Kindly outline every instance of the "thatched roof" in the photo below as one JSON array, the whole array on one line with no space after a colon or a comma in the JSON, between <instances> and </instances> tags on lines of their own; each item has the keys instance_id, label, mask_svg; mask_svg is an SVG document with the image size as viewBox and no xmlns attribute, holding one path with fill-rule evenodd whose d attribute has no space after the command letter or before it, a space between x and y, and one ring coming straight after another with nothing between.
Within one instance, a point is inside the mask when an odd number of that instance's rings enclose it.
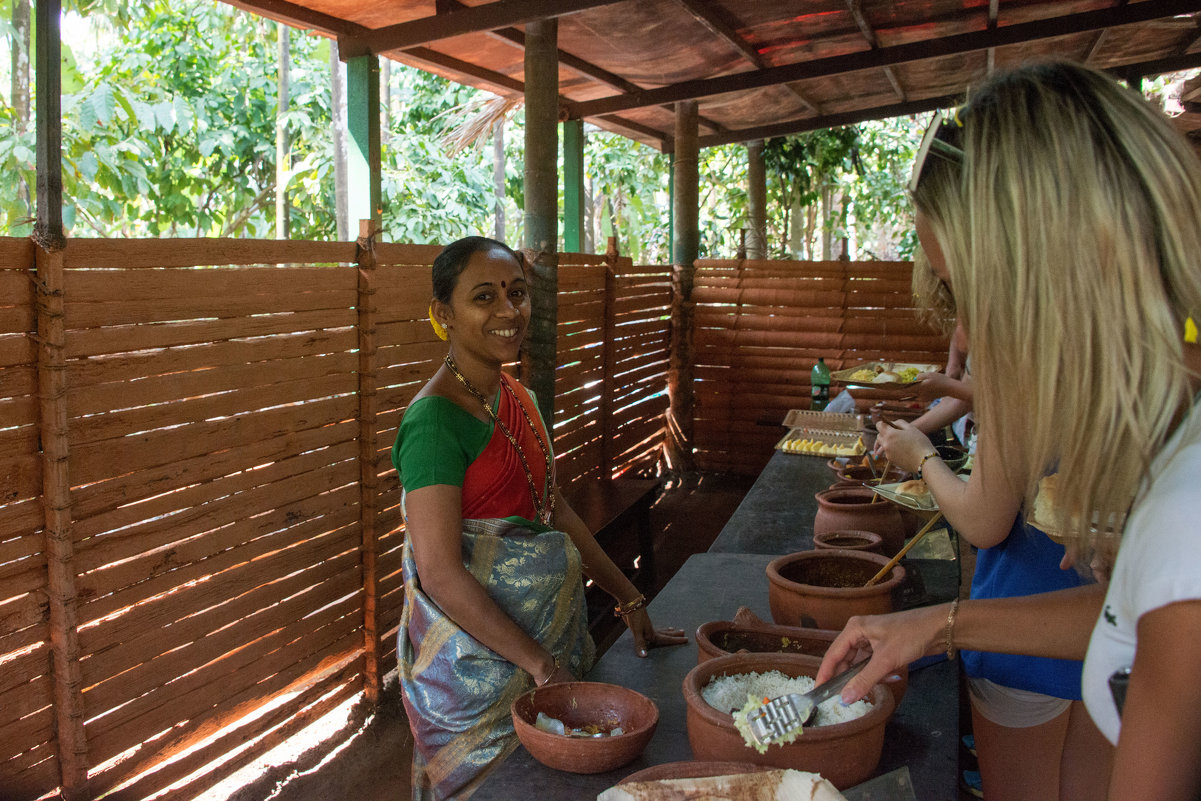
<instances>
[{"instance_id":1,"label":"thatched roof","mask_svg":"<svg viewBox=\"0 0 1201 801\"><path fill-rule=\"evenodd\" d=\"M1200 1L1000 0L621 0L379 0L227 0L257 13L337 37L344 54L372 52L508 97L523 92L523 24L557 16L563 115L587 120L663 150L671 150L675 100L698 99L702 146L748 140L948 106L991 70L1035 58L1068 57L1133 78L1201 66Z\"/></svg>"}]
</instances>

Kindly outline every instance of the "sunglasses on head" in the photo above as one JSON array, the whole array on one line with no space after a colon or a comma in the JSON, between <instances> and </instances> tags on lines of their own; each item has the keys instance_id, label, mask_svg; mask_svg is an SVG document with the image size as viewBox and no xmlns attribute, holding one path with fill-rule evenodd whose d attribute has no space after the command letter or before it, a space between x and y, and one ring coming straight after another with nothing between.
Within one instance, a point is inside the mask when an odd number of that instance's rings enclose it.
<instances>
[{"instance_id":1,"label":"sunglasses on head","mask_svg":"<svg viewBox=\"0 0 1201 801\"><path fill-rule=\"evenodd\" d=\"M928 156L932 153L955 163L962 163L964 155L962 149L948 140L958 139L960 130L964 126L959 116L959 109L955 109L949 117L937 112L926 130L916 156L908 188L910 193L914 193L920 180Z\"/></svg>"}]
</instances>

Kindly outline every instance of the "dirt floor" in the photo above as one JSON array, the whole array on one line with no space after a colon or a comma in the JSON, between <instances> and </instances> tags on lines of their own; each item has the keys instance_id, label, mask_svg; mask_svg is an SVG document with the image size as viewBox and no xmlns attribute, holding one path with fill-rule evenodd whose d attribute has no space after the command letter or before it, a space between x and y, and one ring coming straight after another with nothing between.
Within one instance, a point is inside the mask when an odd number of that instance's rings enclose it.
<instances>
[{"instance_id":1,"label":"dirt floor","mask_svg":"<svg viewBox=\"0 0 1201 801\"><path fill-rule=\"evenodd\" d=\"M355 707L347 721L323 740L282 764L264 768L239 789L215 797L235 801L405 801L410 798L409 769L412 740L393 676L376 711ZM656 534L657 592L690 555L707 550L752 485L753 477L708 474L688 476L667 485L652 511L652 522Z\"/></svg>"}]
</instances>

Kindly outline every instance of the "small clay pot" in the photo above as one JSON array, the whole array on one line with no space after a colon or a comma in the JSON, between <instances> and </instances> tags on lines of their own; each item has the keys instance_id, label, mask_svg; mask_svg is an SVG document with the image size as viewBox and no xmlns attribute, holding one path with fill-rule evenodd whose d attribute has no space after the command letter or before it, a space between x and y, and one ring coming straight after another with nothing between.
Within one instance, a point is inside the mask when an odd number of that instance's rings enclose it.
<instances>
[{"instance_id":1,"label":"small clay pot","mask_svg":"<svg viewBox=\"0 0 1201 801\"><path fill-rule=\"evenodd\" d=\"M657 705L641 693L618 685L596 682L567 682L534 689L516 698L511 707L511 714L518 739L536 760L553 769L582 774L602 773L615 769L632 761L644 750L657 726L659 714ZM609 730L620 725L624 734L593 738L569 737L541 730L534 725L540 712L562 721L567 727L579 729L593 724Z\"/></svg>"},{"instance_id":2,"label":"small clay pot","mask_svg":"<svg viewBox=\"0 0 1201 801\"><path fill-rule=\"evenodd\" d=\"M868 531L846 530L833 530L814 534L814 540L815 550L849 550L876 553L881 553L883 546L883 540L878 534Z\"/></svg>"},{"instance_id":3,"label":"small clay pot","mask_svg":"<svg viewBox=\"0 0 1201 801\"><path fill-rule=\"evenodd\" d=\"M809 727L792 743L769 746L763 755L746 745L730 714L713 708L703 699L702 690L715 677L776 670L790 677L815 676L820 665L818 657L795 654L743 653L714 658L696 666L684 677L683 690L686 707L686 725L693 756L695 760L744 762L819 773L841 790L858 784L872 776L878 765L882 751L885 727L895 708L892 695L881 685L874 687L867 697L872 706L862 717L842 723Z\"/></svg>"},{"instance_id":4,"label":"small clay pot","mask_svg":"<svg viewBox=\"0 0 1201 801\"><path fill-rule=\"evenodd\" d=\"M740 607L731 621L712 621L701 625L696 632L699 664L709 659L734 653L798 653L822 658L839 632L830 630L778 625L762 620L747 607ZM908 671L904 670L887 677L881 683L892 693L896 707L901 704L908 686Z\"/></svg>"},{"instance_id":5,"label":"small clay pot","mask_svg":"<svg viewBox=\"0 0 1201 801\"><path fill-rule=\"evenodd\" d=\"M884 468L882 463L874 473L870 466L849 465L837 472L840 481L862 486L867 482L888 484L903 481L908 477L908 473L898 467L891 466L881 479L879 472Z\"/></svg>"},{"instance_id":6,"label":"small clay pot","mask_svg":"<svg viewBox=\"0 0 1201 801\"><path fill-rule=\"evenodd\" d=\"M897 506L891 502L883 499L873 502L876 494L866 487L836 486L814 494L819 507L814 519L814 533L841 530L870 531L879 535L883 540L882 551L887 556L895 555L904 545L905 527Z\"/></svg>"},{"instance_id":7,"label":"small clay pot","mask_svg":"<svg viewBox=\"0 0 1201 801\"><path fill-rule=\"evenodd\" d=\"M778 558L769 563L766 570L769 583L769 601L773 620L778 624L840 631L851 616L884 614L895 610L893 593L900 585L906 571L898 563L883 579L871 586L863 586L890 560L882 555L858 551L832 550L814 550L793 553Z\"/></svg>"}]
</instances>

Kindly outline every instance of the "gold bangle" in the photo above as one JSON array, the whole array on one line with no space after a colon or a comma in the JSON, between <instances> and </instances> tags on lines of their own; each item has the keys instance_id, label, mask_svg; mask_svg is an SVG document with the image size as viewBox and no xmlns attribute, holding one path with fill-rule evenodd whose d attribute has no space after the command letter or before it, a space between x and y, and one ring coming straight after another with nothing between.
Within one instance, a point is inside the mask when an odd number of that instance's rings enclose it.
<instances>
[{"instance_id":1,"label":"gold bangle","mask_svg":"<svg viewBox=\"0 0 1201 801\"><path fill-rule=\"evenodd\" d=\"M551 672L548 673L545 678L540 681L535 678L535 685L540 688L547 684L559 670L560 666L560 662L558 656L553 656L553 663Z\"/></svg>"},{"instance_id":2,"label":"gold bangle","mask_svg":"<svg viewBox=\"0 0 1201 801\"><path fill-rule=\"evenodd\" d=\"M614 615L619 618L624 617L645 607L648 603L645 595L641 594L638 597L631 601L624 603L618 603L614 609Z\"/></svg>"},{"instance_id":3,"label":"gold bangle","mask_svg":"<svg viewBox=\"0 0 1201 801\"><path fill-rule=\"evenodd\" d=\"M919 479L923 479L923 471L926 461L932 458L940 458L938 453L936 451L928 454L923 457L920 462L916 473Z\"/></svg>"},{"instance_id":4,"label":"gold bangle","mask_svg":"<svg viewBox=\"0 0 1201 801\"><path fill-rule=\"evenodd\" d=\"M953 599L953 601L946 620L944 636L944 642L946 654L948 661L952 661L956 658L957 650L954 646L953 639L954 624L959 606L959 598Z\"/></svg>"}]
</instances>

